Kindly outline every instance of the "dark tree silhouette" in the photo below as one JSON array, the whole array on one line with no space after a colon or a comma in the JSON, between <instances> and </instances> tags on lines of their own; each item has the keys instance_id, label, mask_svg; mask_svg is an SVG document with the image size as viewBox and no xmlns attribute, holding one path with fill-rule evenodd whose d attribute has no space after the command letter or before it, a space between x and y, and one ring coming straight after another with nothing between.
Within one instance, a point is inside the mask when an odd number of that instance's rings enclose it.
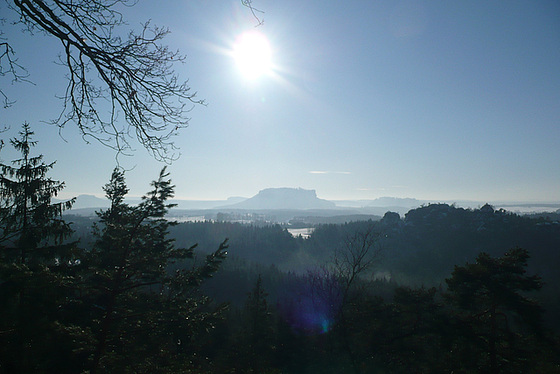
<instances>
[{"instance_id":1,"label":"dark tree silhouette","mask_svg":"<svg viewBox=\"0 0 560 374\"><path fill-rule=\"evenodd\" d=\"M327 306L326 317L340 335L341 343L350 359L353 371L357 374L361 372L355 356L350 337L351 331L348 315L354 307L356 299L361 297L359 288L360 278L367 274L380 260L383 248L380 244L380 233L375 223L368 221L365 226L348 233L339 247L335 249L332 259L317 270L309 272L307 276L313 302L315 308L323 309L323 306Z\"/></svg>"},{"instance_id":2,"label":"dark tree silhouette","mask_svg":"<svg viewBox=\"0 0 560 374\"><path fill-rule=\"evenodd\" d=\"M267 294L263 288L261 276L259 275L253 289L248 296L245 307L247 341L245 342L248 353L249 365L254 372L263 372L263 369L266 365L272 351L273 342L272 335L272 322L271 313L267 301Z\"/></svg>"},{"instance_id":3,"label":"dark tree silhouette","mask_svg":"<svg viewBox=\"0 0 560 374\"><path fill-rule=\"evenodd\" d=\"M71 207L74 200L54 204L50 201L64 187L64 183L52 180L46 176L55 163L45 164L42 156L31 156L31 149L37 142L32 140L33 133L28 124L24 124L19 138L10 139L11 145L21 153L21 158L15 160L12 165L0 164L0 301L0 372L35 372L42 363L64 371L64 365L71 363L72 359L63 359L67 346L67 327L59 321L59 314L70 291L68 285L71 280L71 270L77 263L75 243L64 241L73 232L62 218L62 212ZM46 340L55 345L45 344Z\"/></svg>"},{"instance_id":4,"label":"dark tree silhouette","mask_svg":"<svg viewBox=\"0 0 560 374\"><path fill-rule=\"evenodd\" d=\"M477 258L475 263L462 266L456 266L450 278L446 279L448 290L447 298L458 308L458 337L463 339L458 344L458 352L465 351L467 359L462 364L474 365L474 369L480 372L498 373L503 372L523 372L524 357L528 348L523 341L523 333L528 326L530 332L541 333L542 309L537 303L526 296L527 292L539 290L542 286L541 277L525 275L529 255L526 249L516 248L507 252L503 257L494 258L483 252Z\"/></svg>"},{"instance_id":5,"label":"dark tree silhouette","mask_svg":"<svg viewBox=\"0 0 560 374\"><path fill-rule=\"evenodd\" d=\"M45 164L42 155L36 156L31 155L31 149L37 142L31 139L34 133L26 122L19 133L20 138L11 139L10 144L21 153L21 158L13 161L13 165L0 163L0 245L5 255L16 250L19 264L26 265L30 258L36 259L40 256L54 258L52 250L60 245L62 241L71 234L71 229L62 218L62 212L70 208L76 199L58 203L52 203L51 199L56 196L64 187L64 183L53 180L47 177L47 173L52 169L55 163Z\"/></svg>"},{"instance_id":6,"label":"dark tree silhouette","mask_svg":"<svg viewBox=\"0 0 560 374\"><path fill-rule=\"evenodd\" d=\"M91 350L90 373L133 370L137 372L170 372L185 370L191 366L189 343L200 332L210 327L221 310L208 307L209 299L198 294L200 282L214 273L226 254L227 243L222 243L218 250L208 255L203 264L192 269L180 268L173 272L170 267L179 261L193 257L193 248L175 248L172 239L167 238L168 229L171 223L163 217L172 205L165 202L173 195L174 188L164 168L156 181L152 183L153 188L142 200L138 206L130 206L123 201L128 189L125 183L123 172L115 168L109 183L103 188L112 205L109 209L98 213L100 221L96 229L97 242L84 259L86 270L83 283L84 305L89 305L92 324L86 329L92 332L94 344Z\"/></svg>"}]
</instances>

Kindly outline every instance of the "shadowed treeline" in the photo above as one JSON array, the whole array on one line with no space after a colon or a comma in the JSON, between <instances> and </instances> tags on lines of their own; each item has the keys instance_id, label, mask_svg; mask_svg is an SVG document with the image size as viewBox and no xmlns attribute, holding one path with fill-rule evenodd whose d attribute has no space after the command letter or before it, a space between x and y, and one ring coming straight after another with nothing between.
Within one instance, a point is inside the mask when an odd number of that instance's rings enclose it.
<instances>
[{"instance_id":1,"label":"shadowed treeline","mask_svg":"<svg viewBox=\"0 0 560 374\"><path fill-rule=\"evenodd\" d=\"M164 168L138 206L125 203L128 191L124 172L116 168L103 188L110 206L98 212L96 219L62 215L74 202L56 203L50 201L65 185L47 177L55 163L46 164L41 156L33 156L33 133L27 125L11 143L22 156L10 164L0 163L0 373L58 372L97 373L127 372L150 373L404 373L418 372L503 373L555 373L559 369L557 312L560 304L555 288L559 283L557 272L560 224L544 217L527 218L486 206L472 211L438 203L409 211L404 218L389 212L380 220L316 226L308 239L291 236L283 225L255 226L223 222L177 223L165 219L175 189Z\"/></svg>"}]
</instances>

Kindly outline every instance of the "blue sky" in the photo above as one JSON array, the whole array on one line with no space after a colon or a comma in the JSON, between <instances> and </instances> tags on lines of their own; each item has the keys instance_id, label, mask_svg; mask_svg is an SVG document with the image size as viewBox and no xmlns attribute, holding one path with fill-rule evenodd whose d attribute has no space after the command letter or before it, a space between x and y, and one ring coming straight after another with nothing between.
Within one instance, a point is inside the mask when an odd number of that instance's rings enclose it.
<instances>
[{"instance_id":1,"label":"blue sky","mask_svg":"<svg viewBox=\"0 0 560 374\"><path fill-rule=\"evenodd\" d=\"M182 156L168 168L180 199L224 199L230 196L252 196L262 189L272 187L299 187L316 190L321 199L371 199L383 196L408 197L430 200L523 201L560 201L560 4L555 1L336 1L254 1L254 6L264 11L264 24L257 29L269 39L275 72L251 81L242 76L229 53L238 34L255 29L255 20L239 1L201 0L154 2L143 0L126 12L131 28L148 19L171 30L167 43L188 56L185 64L177 66L177 71L208 105L192 109L190 125L175 139ZM102 195L101 186L106 183L115 164L115 152L94 143L86 144L72 126L64 129L60 138L58 130L41 123L58 115L61 103L55 96L64 93L64 69L53 63L61 50L58 42L39 35L32 37L6 25L3 29L34 84L1 82L3 88L17 103L9 109L0 109L0 125L11 127L1 138L12 138L25 120L31 124L39 142L37 149L49 161L58 160L52 176L67 183L64 197L87 193ZM133 157L120 157L133 196L143 194L162 166L137 144ZM7 146L0 154L5 163L13 154Z\"/></svg>"}]
</instances>

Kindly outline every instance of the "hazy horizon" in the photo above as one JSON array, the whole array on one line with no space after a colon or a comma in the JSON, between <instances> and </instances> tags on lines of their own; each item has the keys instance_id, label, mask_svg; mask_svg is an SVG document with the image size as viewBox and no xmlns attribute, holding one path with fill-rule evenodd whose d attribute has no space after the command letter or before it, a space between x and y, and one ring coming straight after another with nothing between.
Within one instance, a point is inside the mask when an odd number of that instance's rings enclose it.
<instances>
[{"instance_id":1,"label":"hazy horizon","mask_svg":"<svg viewBox=\"0 0 560 374\"><path fill-rule=\"evenodd\" d=\"M348 208L353 207L390 207L391 205L404 207L408 206L411 207L420 205L437 203L452 204L467 208L478 208L487 203L498 207L510 207L521 208L524 206L528 207L529 211L533 211L536 206L542 206L546 209L555 210L560 206L560 201L513 201L499 200L495 201L477 200L455 199L450 200L436 199L418 199L414 197L404 197L386 196L370 199L326 199L318 195L317 199L329 201L335 203L336 207L344 207ZM225 199L210 199L206 200L196 199L183 199L179 197L175 197L170 200L177 202L195 203L211 203L220 204L215 206L227 208L243 201L251 199L259 195L259 194L251 196L231 196ZM76 196L80 202L77 206L83 207L84 201L94 200L91 204L85 207L101 207L94 203L98 201L107 201L104 195L81 194ZM132 196L128 195L127 201L132 202L141 200L141 196ZM62 200L70 198L58 196L58 200ZM269 188L272 189L286 189L284 188Z\"/></svg>"},{"instance_id":2,"label":"hazy horizon","mask_svg":"<svg viewBox=\"0 0 560 374\"><path fill-rule=\"evenodd\" d=\"M440 202L444 203L457 202L487 203L518 204L560 204L560 200L485 200L465 199L461 198L451 199L429 199L419 198L412 196L391 196L385 195L369 198L326 198L317 194L317 198L335 202L342 202L347 201L351 202L368 201L373 201L387 198L405 200L410 199L424 202L425 201L434 202L432 203ZM249 199L257 195L262 189L255 194L250 196L228 196L224 198L211 198L205 199L174 196L171 200L198 201L204 202L211 201L225 201L239 199ZM99 193L82 193L75 195L70 195L64 192L59 194L58 198L62 200L80 196L92 196L101 199L107 199L102 191ZM140 199L144 194L135 195L129 194L126 199ZM286 188L292 188L297 189L301 187L269 187L265 189Z\"/></svg>"}]
</instances>

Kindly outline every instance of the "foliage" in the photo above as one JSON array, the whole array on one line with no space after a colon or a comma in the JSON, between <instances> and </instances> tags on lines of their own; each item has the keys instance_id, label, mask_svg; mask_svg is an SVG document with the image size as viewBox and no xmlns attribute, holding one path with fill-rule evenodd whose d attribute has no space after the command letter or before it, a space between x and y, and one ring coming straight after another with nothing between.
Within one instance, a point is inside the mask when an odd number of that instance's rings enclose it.
<instances>
[{"instance_id":1,"label":"foliage","mask_svg":"<svg viewBox=\"0 0 560 374\"><path fill-rule=\"evenodd\" d=\"M417 286L422 285L438 286L443 283L448 274L452 272L455 264L472 262L481 251L493 256L500 256L505 248L512 248L517 246L528 249L531 253L531 258L527 265L532 272L538 272L548 284L560 283L560 277L551 264L560 263L560 253L556 249L560 244L560 225L551 223L547 225L535 220L486 205L478 209L466 209L446 204L431 204L408 212L402 220L391 223L383 219L384 233L388 236L382 241L388 253L384 260L384 267L390 271L392 278L400 283Z\"/></svg>"},{"instance_id":2,"label":"foliage","mask_svg":"<svg viewBox=\"0 0 560 374\"><path fill-rule=\"evenodd\" d=\"M439 287L445 284L445 279L454 270L454 265L474 261L479 252L485 252L492 256L500 256L504 248L520 246L529 250L532 256L528 261L528 272L539 274L543 279L543 289L535 296L546 310L545 321L548 325L560 329L557 316L560 311L560 300L555 285L560 284L560 273L555 270L560 262L560 224L553 222L545 222L494 209L489 206L471 210L443 204L433 204L410 211L403 219L391 213L375 224L379 237L378 246L383 249L383 253L371 268L375 277L385 279L409 287ZM228 237L233 257L228 260L229 264L239 264L236 272L240 274L236 282L224 282L222 287L213 287L214 296L220 292L220 300L228 300L229 296L235 304L242 303L258 273L262 274L269 293L274 299L282 288L271 288L265 277L267 267L273 264L280 270L306 274L308 270L320 268L333 259L353 233L365 231L372 222L364 221L342 224L325 224L316 226L309 239L293 238L282 225L258 226L227 222L198 222L180 223L170 228L170 237L175 238L178 246L188 246L196 242L202 252L217 246L224 237ZM82 232L86 230L75 222L73 227ZM253 271L252 266L260 266L261 270ZM248 272L252 275L245 277L240 275ZM84 225L89 226L91 221L85 220Z\"/></svg>"},{"instance_id":3,"label":"foliage","mask_svg":"<svg viewBox=\"0 0 560 374\"><path fill-rule=\"evenodd\" d=\"M259 275L253 289L249 294L246 302L245 309L247 320L247 324L250 341L249 345L251 349L257 352L263 349L263 344L266 345L267 335L267 330L270 324L270 318L271 316L266 298L268 295L263 288L261 275Z\"/></svg>"},{"instance_id":4,"label":"foliage","mask_svg":"<svg viewBox=\"0 0 560 374\"><path fill-rule=\"evenodd\" d=\"M231 251L236 257L269 266L273 264L280 266L287 264L297 252L298 248L297 238L293 238L281 225L269 225L261 227L228 222L189 222L176 225L170 229L171 236L176 239L178 245L187 246L194 242L199 243L199 248L203 251L207 248L213 248L218 245L224 237L228 237Z\"/></svg>"},{"instance_id":5,"label":"foliage","mask_svg":"<svg viewBox=\"0 0 560 374\"><path fill-rule=\"evenodd\" d=\"M517 248L493 258L498 239L507 242L506 236L528 237L544 247L536 255L551 254L549 268L554 262L551 250L557 228L486 207L471 211L444 205L427 206L410 212L404 219L388 213L379 223L365 222L318 226L310 239L294 238L280 225L258 227L227 223L200 223L176 224L165 219L174 188L164 168L138 206L126 204L128 190L122 170L115 169L104 190L112 205L99 213L87 246L81 250L65 240L69 227L61 218L64 204L54 209L50 200L63 186L45 176L52 166L30 156L29 149L34 143L26 126L18 139L23 155L13 166L2 165L2 228L0 281L0 372L41 372L260 373L491 372L534 373L558 371L558 337L547 332L542 323L543 308L527 295L542 288L541 277L528 275L529 250ZM483 247L492 249L493 253L478 253L475 261L455 268L446 282L447 288L415 288L372 276L380 270L394 271L409 255L424 272L468 255ZM300 274L282 271L269 262L279 262L299 258L324 262L318 271ZM242 255L222 268L228 244L217 239L231 235L232 250ZM199 240L205 248L217 245L219 250L205 252L206 258L195 257L196 246L182 245ZM214 294L222 301L231 301L231 309L211 301Z\"/></svg>"},{"instance_id":6,"label":"foliage","mask_svg":"<svg viewBox=\"0 0 560 374\"><path fill-rule=\"evenodd\" d=\"M456 266L450 278L446 280L448 287L447 299L457 307L458 329L457 335L461 341L457 346L458 351L467 350L469 361L477 371L494 373L503 372L526 372L525 361L530 354L522 333L542 333L542 309L537 303L526 296L527 292L539 290L542 286L540 277L525 275L529 255L526 249L516 248L507 252L503 257L493 258L485 253L479 254L475 263L462 266Z\"/></svg>"},{"instance_id":7,"label":"foliage","mask_svg":"<svg viewBox=\"0 0 560 374\"><path fill-rule=\"evenodd\" d=\"M71 233L70 227L62 218L62 212L71 207L74 200L52 204L51 199L64 188L64 183L52 180L46 176L55 164L44 164L42 156L31 156L31 148L37 144L32 139L33 133L28 124L24 124L18 138L10 140L11 145L21 153L21 158L13 161L13 165L0 164L0 296L2 302L0 308L0 371L31 372L36 371L41 363L47 362L53 367L62 368L73 360L64 361L62 357L69 353L67 327L59 322L58 315L61 307L70 293L69 282L73 268L77 264L75 243L64 241ZM43 344L46 340L56 343L59 347Z\"/></svg>"},{"instance_id":8,"label":"foliage","mask_svg":"<svg viewBox=\"0 0 560 374\"><path fill-rule=\"evenodd\" d=\"M17 167L2 164L1 195L0 298L0 372L132 372L183 372L206 370L208 363L196 354L204 349L209 332L220 319L226 305L213 305L211 299L200 292L201 281L214 275L226 255L227 241L222 242L217 250L208 254L204 260L187 267L184 261L194 261L194 246L178 249L168 237L168 229L172 224L163 217L172 205L166 202L173 194L174 189L164 168L148 193L137 206L131 206L123 201L128 191L123 172L116 169L104 189L112 207L98 213L99 221L94 224L94 244L89 248L77 248L76 243L65 240L71 232L70 227L62 218L62 213L73 201L53 204L50 199L63 188L63 183L51 180L45 175L55 164L44 164L41 156L31 158L30 149L34 144L29 126L25 125L19 139L12 140L12 145L22 153L22 158L14 161Z\"/></svg>"},{"instance_id":9,"label":"foliage","mask_svg":"<svg viewBox=\"0 0 560 374\"><path fill-rule=\"evenodd\" d=\"M184 369L190 366L193 344L196 345L196 336L212 326L213 322L219 317L220 309L211 308L207 297L196 293L202 279L212 276L221 261L225 258L227 245L223 243L216 252L209 255L203 264L192 269L180 269L170 272L169 267L178 261L193 257L194 247L177 249L167 236L170 223L164 217L171 205L165 201L173 196L173 188L164 167L156 181L151 184L153 188L142 200L138 206L130 206L123 201L128 191L122 170L114 169L110 182L103 188L112 207L98 213L100 220L94 229L97 240L92 249L84 258L84 265L87 269L83 280L82 301L93 323L90 327L95 343L91 353L90 372L122 371L129 370L155 372Z\"/></svg>"},{"instance_id":10,"label":"foliage","mask_svg":"<svg viewBox=\"0 0 560 374\"><path fill-rule=\"evenodd\" d=\"M259 275L252 290L248 295L240 315L239 323L232 340L228 347L230 354L231 366L244 372L255 373L271 372L271 368L274 363L273 355L275 348L275 332L273 328L273 317L267 301L267 294L263 287L261 276Z\"/></svg>"},{"instance_id":11,"label":"foliage","mask_svg":"<svg viewBox=\"0 0 560 374\"><path fill-rule=\"evenodd\" d=\"M11 145L21 153L21 158L13 161L13 166L6 164L0 164L0 196L1 200L0 211L0 244L4 248L3 253L17 251L22 265L28 262L29 251L34 251L39 245L44 248L39 252L52 254L46 247L50 239L54 240L56 246L71 234L71 230L61 217L63 212L71 207L75 199L58 203L52 203L51 199L56 196L64 187L64 183L53 180L47 177L47 173L53 168L54 163L44 164L42 155L36 156L30 156L31 147L36 146L36 141L32 140L33 133L26 122L19 134L21 138L15 138L10 140Z\"/></svg>"}]
</instances>

